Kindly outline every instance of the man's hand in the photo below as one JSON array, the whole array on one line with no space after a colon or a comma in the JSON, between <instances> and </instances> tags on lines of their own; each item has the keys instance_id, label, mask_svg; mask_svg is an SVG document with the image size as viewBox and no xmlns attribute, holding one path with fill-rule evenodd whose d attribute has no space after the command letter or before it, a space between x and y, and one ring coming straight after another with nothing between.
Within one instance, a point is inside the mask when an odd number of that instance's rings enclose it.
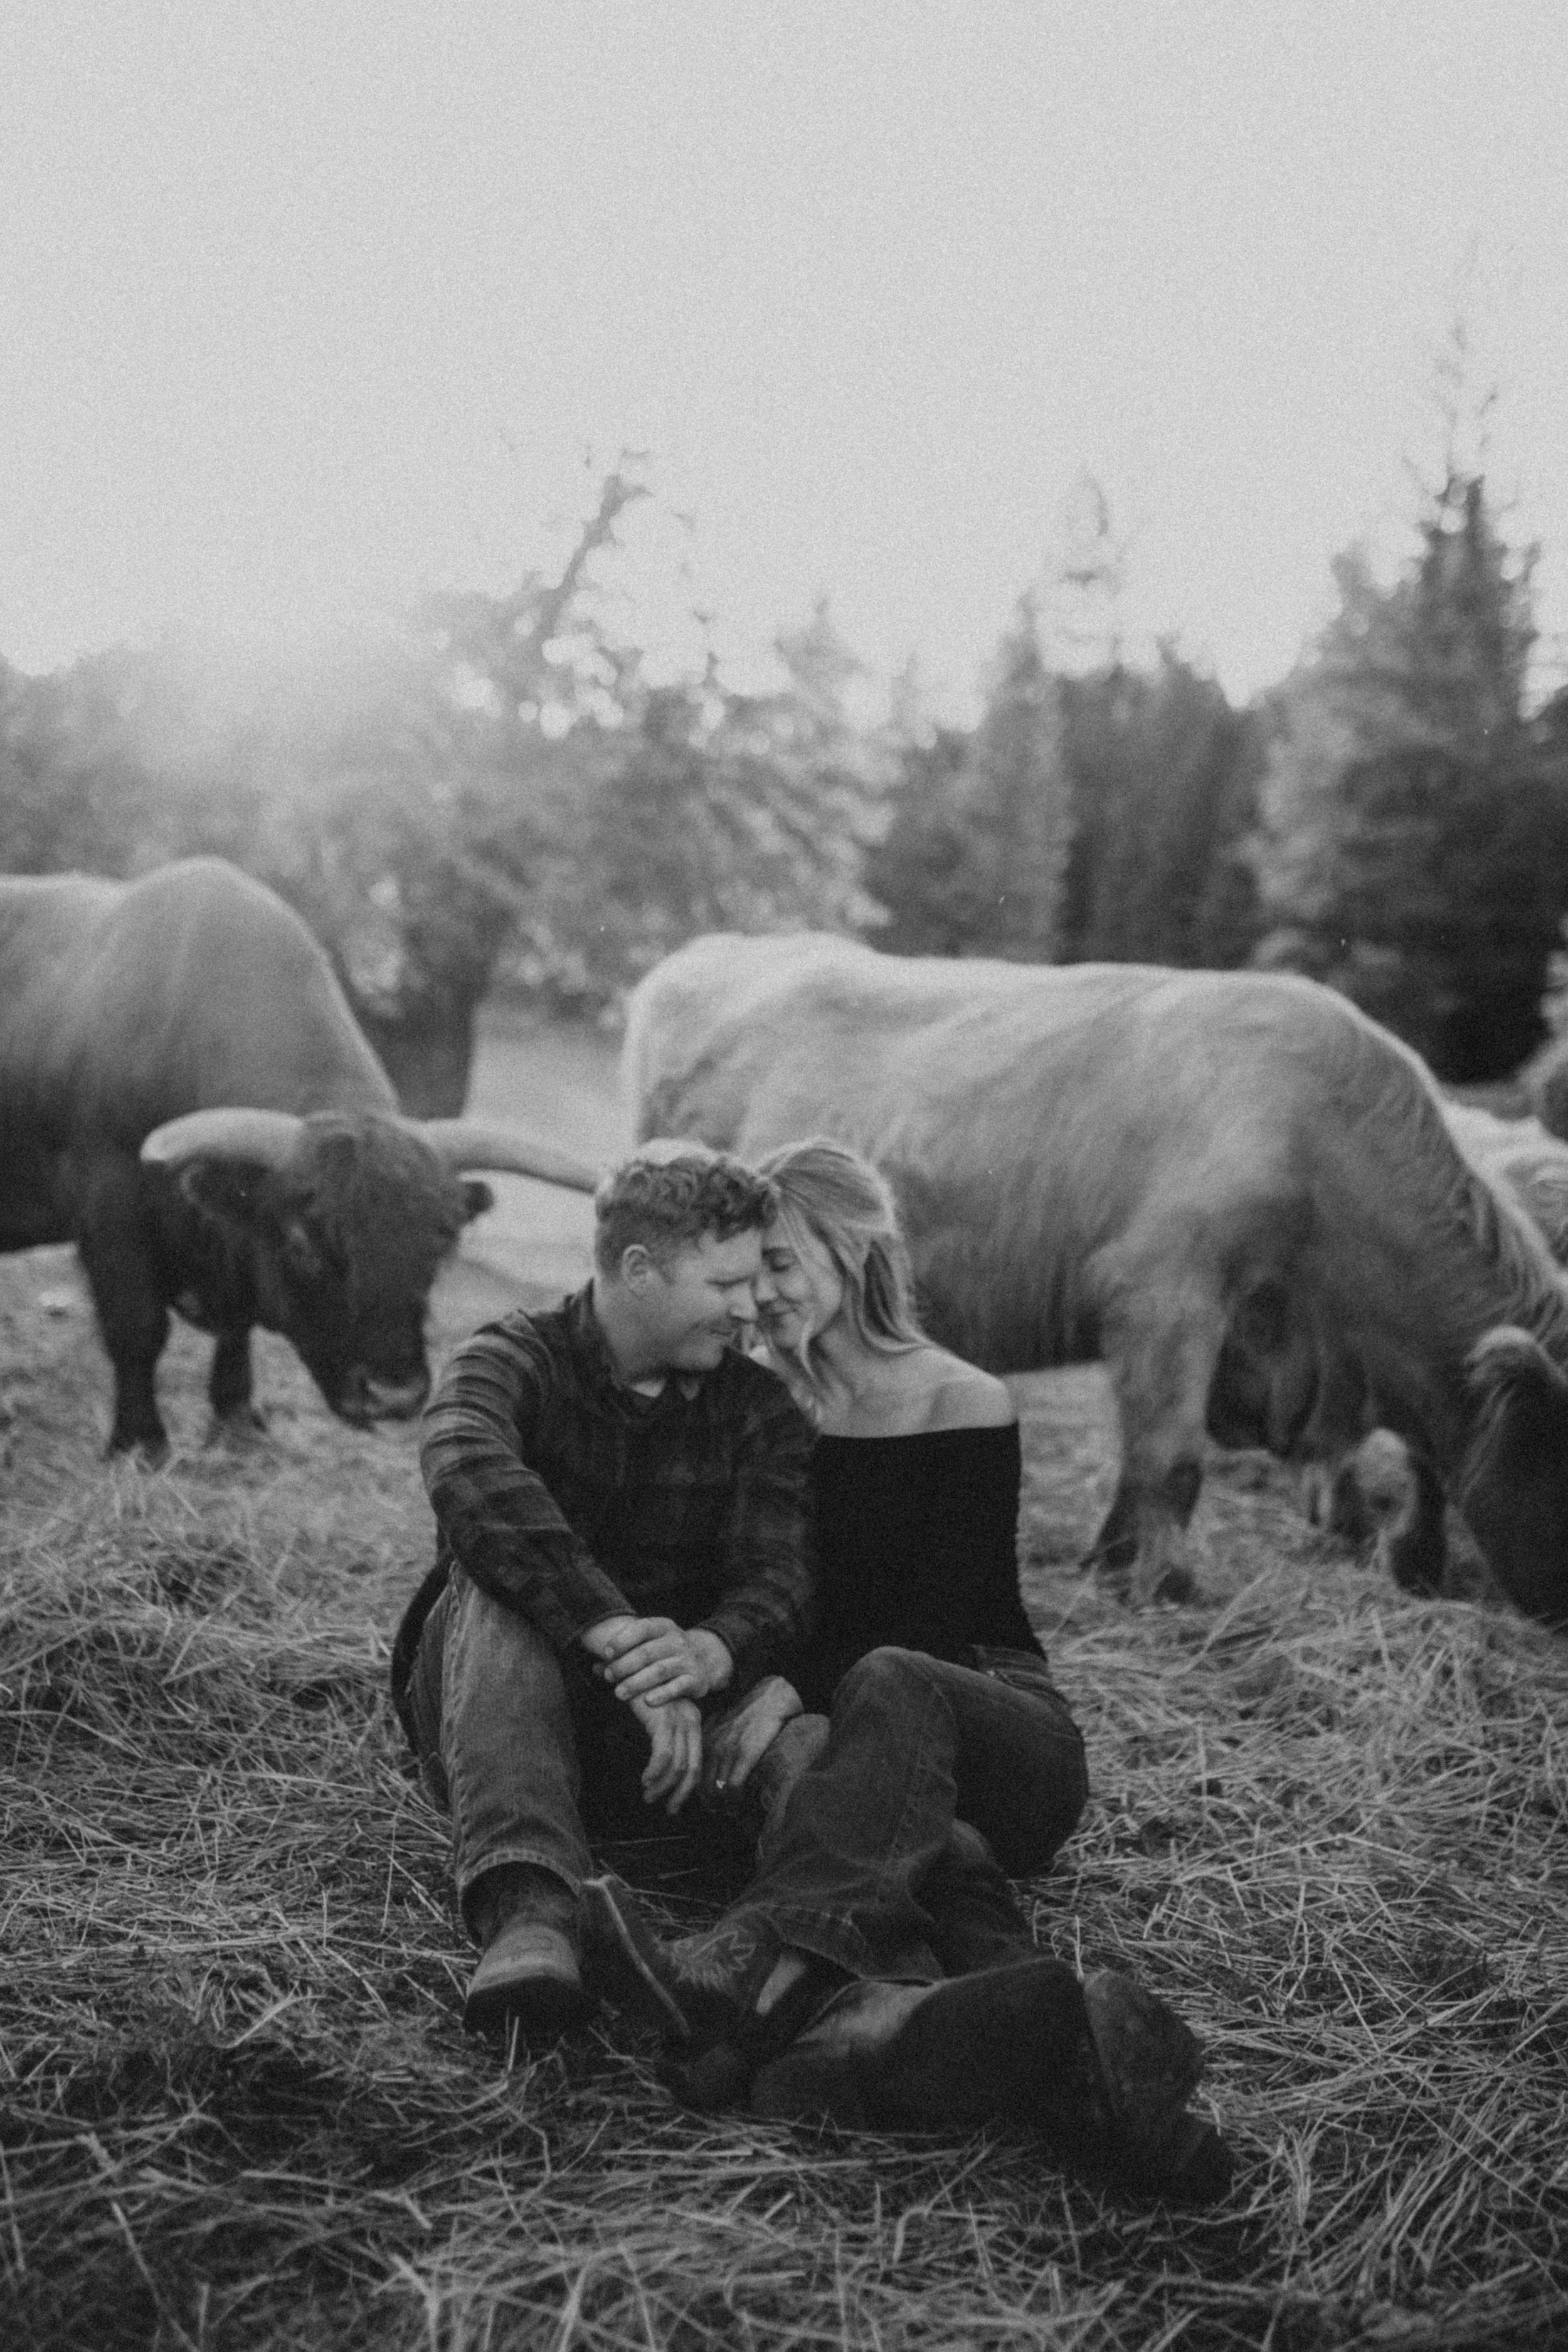
<instances>
[{"instance_id":1,"label":"man's hand","mask_svg":"<svg viewBox=\"0 0 1568 2352\"><path fill-rule=\"evenodd\" d=\"M734 1671L731 1654L721 1639L705 1628L684 1631L669 1619L626 1619L605 1622L586 1635L604 1674L618 1698L666 1705L680 1699L700 1699L728 1685Z\"/></svg>"},{"instance_id":2,"label":"man's hand","mask_svg":"<svg viewBox=\"0 0 1568 2352\"><path fill-rule=\"evenodd\" d=\"M580 1640L595 1662L595 1671L601 1680L611 1680L608 1669L611 1662L619 1661L635 1649L645 1649L671 1636L680 1638L682 1630L668 1616L638 1617L628 1612L601 1620L581 1633Z\"/></svg>"},{"instance_id":3,"label":"man's hand","mask_svg":"<svg viewBox=\"0 0 1568 2352\"><path fill-rule=\"evenodd\" d=\"M716 1790L738 1790L784 1725L804 1711L803 1701L795 1687L782 1675L771 1675L759 1682L713 1731L709 1745L703 1780Z\"/></svg>"},{"instance_id":4,"label":"man's hand","mask_svg":"<svg viewBox=\"0 0 1568 2352\"><path fill-rule=\"evenodd\" d=\"M650 1736L650 1759L641 1776L645 1804L663 1802L666 1812L672 1816L679 1811L697 1787L702 1765L702 1729L700 1713L692 1700L681 1699L657 1704L633 1698L632 1710Z\"/></svg>"}]
</instances>

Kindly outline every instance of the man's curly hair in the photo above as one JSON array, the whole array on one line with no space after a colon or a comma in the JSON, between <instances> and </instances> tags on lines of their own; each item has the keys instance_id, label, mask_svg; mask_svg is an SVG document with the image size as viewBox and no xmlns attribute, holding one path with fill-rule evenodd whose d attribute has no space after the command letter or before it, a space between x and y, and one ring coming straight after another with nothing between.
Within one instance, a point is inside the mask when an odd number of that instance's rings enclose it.
<instances>
[{"instance_id":1,"label":"man's curly hair","mask_svg":"<svg viewBox=\"0 0 1568 2352\"><path fill-rule=\"evenodd\" d=\"M663 1273L679 1252L696 1245L708 1234L721 1241L766 1224L776 1212L776 1197L772 1183L743 1163L694 1141L658 1140L643 1146L602 1180L595 1195L595 1263L600 1273L614 1275L627 1246L642 1244Z\"/></svg>"}]
</instances>

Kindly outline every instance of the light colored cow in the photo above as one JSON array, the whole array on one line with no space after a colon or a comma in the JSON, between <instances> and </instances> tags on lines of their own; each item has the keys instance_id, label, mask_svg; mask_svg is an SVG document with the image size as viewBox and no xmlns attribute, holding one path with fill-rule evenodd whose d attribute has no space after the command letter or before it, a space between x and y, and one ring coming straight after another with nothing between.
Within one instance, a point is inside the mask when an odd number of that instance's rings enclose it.
<instances>
[{"instance_id":1,"label":"light colored cow","mask_svg":"<svg viewBox=\"0 0 1568 2352\"><path fill-rule=\"evenodd\" d=\"M1568 1617L1568 1289L1533 1223L1457 1147L1425 1066L1405 1047L1333 992L1289 976L887 957L838 938L807 936L699 939L655 968L631 999L624 1065L636 1133L687 1133L749 1155L816 1131L837 1135L877 1160L895 1185L932 1333L999 1372L1102 1358L1113 1382L1123 1444L1121 1481L1097 1549L1137 1600L1186 1587L1184 1533L1201 1484L1205 1430L1300 1459L1330 1458L1375 1423L1393 1428L1463 1511L1499 1582L1520 1606L1551 1621Z\"/></svg>"}]
</instances>

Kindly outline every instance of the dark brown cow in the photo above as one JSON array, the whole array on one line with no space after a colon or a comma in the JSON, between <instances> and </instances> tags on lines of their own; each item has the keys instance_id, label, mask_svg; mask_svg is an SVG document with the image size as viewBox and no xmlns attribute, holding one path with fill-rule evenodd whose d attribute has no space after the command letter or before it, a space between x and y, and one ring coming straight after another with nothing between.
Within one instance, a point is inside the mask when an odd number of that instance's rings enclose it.
<instances>
[{"instance_id":1,"label":"dark brown cow","mask_svg":"<svg viewBox=\"0 0 1568 2352\"><path fill-rule=\"evenodd\" d=\"M249 1328L259 1323L289 1338L333 1411L356 1423L414 1413L428 1391L423 1326L431 1281L466 1222L489 1204L489 1189L459 1171L500 1168L588 1190L596 1171L551 1143L461 1120L417 1123L401 1117L391 1084L354 1022L323 951L299 918L273 893L219 860L170 865L130 884L76 876L0 878L0 1249L74 1241L79 1248L117 1380L111 1449L163 1450L153 1379L172 1307L216 1338L209 1395L219 1420L250 1418Z\"/></svg>"},{"instance_id":2,"label":"dark brown cow","mask_svg":"<svg viewBox=\"0 0 1568 2352\"><path fill-rule=\"evenodd\" d=\"M1331 991L1281 975L1180 972L1137 966L1039 967L887 957L838 939L810 936L700 939L656 967L633 995L625 1064L637 1131L686 1133L750 1154L817 1130L838 1135L880 1161L898 1192L930 1321L938 1337L998 1372L1103 1357L1120 1406L1123 1469L1100 1549L1140 1598L1184 1585L1183 1532L1200 1487L1205 1428L1303 1460L1330 1457L1377 1423L1401 1434L1463 1510L1500 1583L1522 1608L1554 1621L1568 1611L1568 1290L1535 1227L1456 1148L1425 1066L1400 1044Z\"/></svg>"}]
</instances>

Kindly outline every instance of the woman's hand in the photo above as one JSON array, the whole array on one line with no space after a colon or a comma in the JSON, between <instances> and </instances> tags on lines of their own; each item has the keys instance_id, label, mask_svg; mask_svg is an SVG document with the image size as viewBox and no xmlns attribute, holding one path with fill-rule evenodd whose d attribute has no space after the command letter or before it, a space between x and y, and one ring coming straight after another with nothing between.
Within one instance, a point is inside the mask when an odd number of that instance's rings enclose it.
<instances>
[{"instance_id":1,"label":"woman's hand","mask_svg":"<svg viewBox=\"0 0 1568 2352\"><path fill-rule=\"evenodd\" d=\"M702 1766L702 1725L700 1712L693 1701L681 1700L658 1705L633 1699L633 1711L648 1734L652 1752L641 1777L645 1803L651 1805L664 1800L664 1811L672 1816L679 1811L697 1787Z\"/></svg>"},{"instance_id":2,"label":"woman's hand","mask_svg":"<svg viewBox=\"0 0 1568 2352\"><path fill-rule=\"evenodd\" d=\"M699 1699L727 1686L733 1674L732 1655L721 1639L703 1627L686 1632L668 1619L628 1619L596 1646L603 1672L618 1698L665 1706L679 1699Z\"/></svg>"},{"instance_id":3,"label":"woman's hand","mask_svg":"<svg viewBox=\"0 0 1568 2352\"><path fill-rule=\"evenodd\" d=\"M805 1711L798 1691L783 1676L775 1675L761 1680L710 1733L704 1780L716 1791L739 1789L784 1725Z\"/></svg>"}]
</instances>

